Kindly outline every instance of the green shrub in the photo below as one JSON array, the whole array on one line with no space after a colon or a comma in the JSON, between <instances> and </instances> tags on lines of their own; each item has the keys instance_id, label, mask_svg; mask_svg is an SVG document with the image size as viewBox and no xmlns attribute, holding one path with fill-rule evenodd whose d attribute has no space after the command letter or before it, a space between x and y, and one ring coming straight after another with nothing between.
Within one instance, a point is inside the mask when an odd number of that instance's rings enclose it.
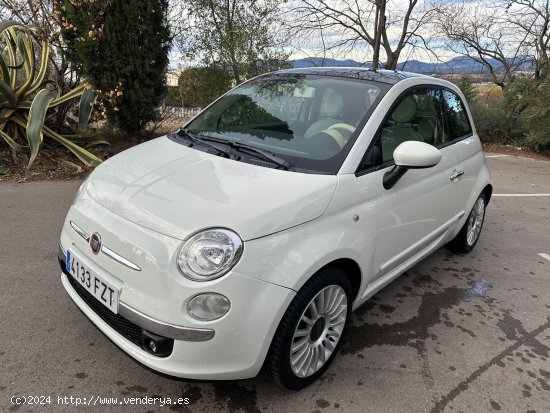
<instances>
[{"instance_id":1,"label":"green shrub","mask_svg":"<svg viewBox=\"0 0 550 413\"><path fill-rule=\"evenodd\" d=\"M471 77L467 74L466 74L456 81L456 85L460 88L466 99L469 104L473 103L477 97L477 92Z\"/></svg>"},{"instance_id":2,"label":"green shrub","mask_svg":"<svg viewBox=\"0 0 550 413\"><path fill-rule=\"evenodd\" d=\"M165 106L176 107L183 107L183 99L181 91L179 87L177 86L167 86L167 91L166 95L164 99L164 104Z\"/></svg>"},{"instance_id":3,"label":"green shrub","mask_svg":"<svg viewBox=\"0 0 550 413\"><path fill-rule=\"evenodd\" d=\"M517 119L510 110L509 106L504 98L500 96L484 102L476 101L470 104L470 107L478 135L483 142L490 142L517 146L521 146L525 138L525 131L520 124Z\"/></svg>"},{"instance_id":4,"label":"green shrub","mask_svg":"<svg viewBox=\"0 0 550 413\"><path fill-rule=\"evenodd\" d=\"M512 84L507 90L505 95L509 106L514 108L517 116L518 122L525 131L523 145L535 151L550 151L550 107L548 102L550 102L550 84L548 80L520 79Z\"/></svg>"},{"instance_id":5,"label":"green shrub","mask_svg":"<svg viewBox=\"0 0 550 413\"><path fill-rule=\"evenodd\" d=\"M479 96L470 105L477 131L482 141L498 143L524 147L539 152L550 151L550 98L550 81L528 78L521 78L507 85L501 93L495 93L494 88L487 93Z\"/></svg>"},{"instance_id":6,"label":"green shrub","mask_svg":"<svg viewBox=\"0 0 550 413\"><path fill-rule=\"evenodd\" d=\"M202 108L217 98L231 88L231 78L229 72L222 67L212 66L206 66L204 67L191 67L186 69L180 74L179 83L183 105L187 107L198 108Z\"/></svg>"}]
</instances>

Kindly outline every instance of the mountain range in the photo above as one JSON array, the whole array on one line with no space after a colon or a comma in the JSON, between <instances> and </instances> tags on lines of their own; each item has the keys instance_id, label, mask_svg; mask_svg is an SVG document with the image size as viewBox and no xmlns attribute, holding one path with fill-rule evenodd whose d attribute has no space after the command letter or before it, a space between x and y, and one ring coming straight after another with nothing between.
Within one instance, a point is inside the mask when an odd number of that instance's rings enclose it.
<instances>
[{"instance_id":1,"label":"mountain range","mask_svg":"<svg viewBox=\"0 0 550 413\"><path fill-rule=\"evenodd\" d=\"M408 60L397 65L397 69L417 73L481 73L487 70L484 66L467 56L457 56L446 62L440 62L434 63L415 60ZM329 58L324 59L317 57L312 58L303 58L292 61L294 68L321 67L349 67L370 66L370 62L363 63L350 59L341 60ZM495 59L490 58L486 60L497 70L502 65ZM527 62L521 66L521 70L528 70L532 69L532 65Z\"/></svg>"}]
</instances>

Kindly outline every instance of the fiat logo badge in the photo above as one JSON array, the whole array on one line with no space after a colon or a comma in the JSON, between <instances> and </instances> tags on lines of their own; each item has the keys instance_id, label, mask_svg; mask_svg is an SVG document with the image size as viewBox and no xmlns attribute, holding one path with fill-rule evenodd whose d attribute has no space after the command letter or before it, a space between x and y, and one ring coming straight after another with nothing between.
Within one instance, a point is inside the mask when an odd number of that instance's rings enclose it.
<instances>
[{"instance_id":1,"label":"fiat logo badge","mask_svg":"<svg viewBox=\"0 0 550 413\"><path fill-rule=\"evenodd\" d=\"M100 252L101 248L101 238L99 234L100 233L95 233L91 236L90 241L90 246L93 253L97 255Z\"/></svg>"}]
</instances>

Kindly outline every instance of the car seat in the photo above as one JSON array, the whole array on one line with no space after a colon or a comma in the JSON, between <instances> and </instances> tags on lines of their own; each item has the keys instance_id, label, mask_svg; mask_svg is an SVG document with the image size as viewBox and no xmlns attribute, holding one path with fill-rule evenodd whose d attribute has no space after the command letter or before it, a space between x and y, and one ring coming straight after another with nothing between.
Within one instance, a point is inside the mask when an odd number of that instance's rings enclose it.
<instances>
[{"instance_id":1,"label":"car seat","mask_svg":"<svg viewBox=\"0 0 550 413\"><path fill-rule=\"evenodd\" d=\"M309 138L327 129L334 124L342 122L341 116L344 105L343 97L339 94L331 89L327 89L323 96L320 107L320 119L313 123L306 131L303 138Z\"/></svg>"}]
</instances>

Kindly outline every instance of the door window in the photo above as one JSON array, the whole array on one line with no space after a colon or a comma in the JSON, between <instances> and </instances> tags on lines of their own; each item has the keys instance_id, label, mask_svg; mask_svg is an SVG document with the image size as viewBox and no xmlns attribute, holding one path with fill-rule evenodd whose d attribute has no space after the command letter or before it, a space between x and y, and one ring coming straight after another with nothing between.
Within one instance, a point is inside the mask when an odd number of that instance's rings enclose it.
<instances>
[{"instance_id":1,"label":"door window","mask_svg":"<svg viewBox=\"0 0 550 413\"><path fill-rule=\"evenodd\" d=\"M448 128L448 138L449 142L459 139L472 134L472 129L465 109L460 97L453 92L448 90L442 90L443 96L445 104L443 108Z\"/></svg>"},{"instance_id":2,"label":"door window","mask_svg":"<svg viewBox=\"0 0 550 413\"><path fill-rule=\"evenodd\" d=\"M445 142L445 136L442 118L442 105L441 90L434 88L422 88L414 90L402 98L389 115L369 152L363 169L393 161L393 152L400 144L406 141L420 141L436 146Z\"/></svg>"}]
</instances>

